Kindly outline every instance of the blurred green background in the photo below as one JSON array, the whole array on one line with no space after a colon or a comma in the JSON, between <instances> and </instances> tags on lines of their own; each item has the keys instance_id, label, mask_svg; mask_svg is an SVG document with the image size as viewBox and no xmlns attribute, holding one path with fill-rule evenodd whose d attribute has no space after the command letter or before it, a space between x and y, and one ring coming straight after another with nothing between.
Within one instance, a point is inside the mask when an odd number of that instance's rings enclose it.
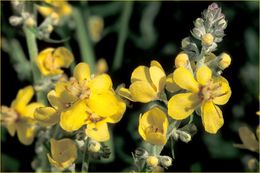
<instances>
[{"instance_id":1,"label":"blurred green background","mask_svg":"<svg viewBox=\"0 0 260 173\"><path fill-rule=\"evenodd\" d=\"M219 54L224 51L230 54L232 58L231 66L224 71L223 75L230 83L232 94L230 101L222 107L225 123L217 135L211 135L204 132L199 116L195 116L195 123L198 127L198 132L188 144L177 142L175 149L175 159L172 167L165 171L232 171L237 172L248 171L246 160L251 157L259 158L258 154L232 147L234 143L241 143L238 133L238 128L245 123L254 131L259 123L259 117L255 114L259 109L259 1L231 2L222 2L217 2L228 20L228 27L225 31L226 35L215 53ZM201 16L201 12L213 2L194 2L184 1L159 2L135 2L129 25L129 31L124 49L122 66L116 71L109 71L115 87L122 83L129 85L131 73L137 65L148 65L152 59L158 60L162 65L167 73L173 72L174 58L181 50L181 41L184 37L189 36L195 19ZM139 114L147 109L142 104L134 103L131 109L127 110L121 122L113 126L113 132L115 148L115 162L104 164L90 164L90 171L121 171L128 170L132 163L131 154L141 142L137 129ZM94 45L96 58L104 57L107 61L111 68L116 47L118 34L115 26L119 24L122 7L124 2L91 2L87 5L90 14L104 16L105 26L105 34L100 42ZM34 146L24 146L18 142L17 137L13 138L1 127L1 171L32 171L31 162L35 153ZM25 80L20 81L17 73L14 69L9 55L1 49L1 104L9 106L19 89L31 83ZM18 39L26 51L26 44L20 28L15 28L9 25L8 20L12 12L9 2L1 2L1 36ZM66 30L67 34L72 36L68 42L72 48L77 64L80 60L79 48L77 45L77 41L74 37L75 30ZM57 47L63 45L39 41L39 50L49 47ZM162 153L166 155L171 155L170 147L166 147ZM84 3L72 2L74 6L85 8ZM52 38L59 37L53 33Z\"/></svg>"}]
</instances>

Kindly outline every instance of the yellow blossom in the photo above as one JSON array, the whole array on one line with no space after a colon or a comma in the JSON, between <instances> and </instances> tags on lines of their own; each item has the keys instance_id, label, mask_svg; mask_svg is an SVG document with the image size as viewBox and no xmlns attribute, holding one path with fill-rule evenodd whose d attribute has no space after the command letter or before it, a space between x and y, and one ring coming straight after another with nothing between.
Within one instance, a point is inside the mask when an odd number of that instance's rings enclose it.
<instances>
[{"instance_id":1,"label":"yellow blossom","mask_svg":"<svg viewBox=\"0 0 260 173\"><path fill-rule=\"evenodd\" d=\"M69 166L73 164L77 157L77 149L76 145L71 139L65 138L64 139L58 140L52 139L50 140L51 148L51 153L49 153L47 154L49 162L54 166L60 169L64 169L69 167Z\"/></svg>"},{"instance_id":2,"label":"yellow blossom","mask_svg":"<svg viewBox=\"0 0 260 173\"><path fill-rule=\"evenodd\" d=\"M166 136L168 125L168 120L164 112L158 107L153 107L142 115L140 115L138 129L139 133L144 140L152 144L159 145L164 145L166 142Z\"/></svg>"},{"instance_id":3,"label":"yellow blossom","mask_svg":"<svg viewBox=\"0 0 260 173\"><path fill-rule=\"evenodd\" d=\"M48 3L54 7L42 6L38 6L38 9L41 14L46 17L52 15L58 16L59 18L61 17L70 15L72 12L72 8L70 4L65 0L43 0L47 3Z\"/></svg>"},{"instance_id":4,"label":"yellow blossom","mask_svg":"<svg viewBox=\"0 0 260 173\"><path fill-rule=\"evenodd\" d=\"M74 58L71 52L67 49L63 47L60 47L56 49L52 48L48 48L40 52L36 60L37 65L41 73L46 76L47 75L56 75L64 73L62 72L64 71L60 69L63 68L68 68L74 59Z\"/></svg>"},{"instance_id":5,"label":"yellow blossom","mask_svg":"<svg viewBox=\"0 0 260 173\"><path fill-rule=\"evenodd\" d=\"M85 63L80 63L75 67L73 77L68 81L63 81L56 84L55 90L50 91L48 94L48 99L53 108L41 108L46 110L37 109L35 116L37 120L41 121L44 124L52 125L59 121L62 128L67 131L70 132L80 129L83 125L87 125L86 134L91 138L97 141L105 141L109 139L109 133L107 123L117 123L121 119L126 108L125 103L115 93L112 86L112 82L110 76L104 73L96 76L91 75L89 65ZM45 111L44 115L41 114Z\"/></svg>"},{"instance_id":6,"label":"yellow blossom","mask_svg":"<svg viewBox=\"0 0 260 173\"><path fill-rule=\"evenodd\" d=\"M1 106L1 121L8 131L11 136L14 136L17 131L18 138L20 142L26 145L28 145L32 143L35 135L35 123L33 115L34 111L36 108L44 106L43 104L37 102L29 103L34 94L34 91L32 86L27 86L26 88L20 89L17 95L15 100L11 103L11 107Z\"/></svg>"},{"instance_id":7,"label":"yellow blossom","mask_svg":"<svg viewBox=\"0 0 260 173\"><path fill-rule=\"evenodd\" d=\"M206 45L207 46L213 45L212 44L214 41L214 36L212 34L208 33L206 35L205 33L202 37L202 43Z\"/></svg>"},{"instance_id":8,"label":"yellow blossom","mask_svg":"<svg viewBox=\"0 0 260 173\"><path fill-rule=\"evenodd\" d=\"M123 88L123 87L119 89L119 94L124 97L132 101L139 102L147 103L148 102L159 99L161 94L164 92L164 88L166 83L166 76L164 71L162 67L159 62L153 60L150 67L142 66L138 66L133 72L131 78L131 84L129 88L130 89Z\"/></svg>"},{"instance_id":9,"label":"yellow blossom","mask_svg":"<svg viewBox=\"0 0 260 173\"><path fill-rule=\"evenodd\" d=\"M194 110L200 108L201 112L202 121L206 131L214 134L221 128L224 123L221 109L216 105L222 105L226 104L229 99L231 95L231 90L228 81L224 78L220 76L215 78L212 77L212 71L206 66L201 66L196 73L196 81L190 71L183 67L176 69L173 75L173 78L177 85L182 88L188 90L188 92L175 95L169 100L168 105L168 113L172 118L177 120L181 120L186 118L194 112Z\"/></svg>"}]
</instances>

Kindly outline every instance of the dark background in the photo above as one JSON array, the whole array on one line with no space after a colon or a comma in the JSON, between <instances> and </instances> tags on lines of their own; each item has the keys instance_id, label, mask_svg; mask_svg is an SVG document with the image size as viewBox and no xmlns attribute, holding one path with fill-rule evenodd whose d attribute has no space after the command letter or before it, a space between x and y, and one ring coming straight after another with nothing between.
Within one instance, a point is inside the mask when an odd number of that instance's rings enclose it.
<instances>
[{"instance_id":1,"label":"dark background","mask_svg":"<svg viewBox=\"0 0 260 173\"><path fill-rule=\"evenodd\" d=\"M217 135L211 135L204 132L199 115L195 117L195 123L198 128L198 132L194 137L190 143L186 144L179 141L175 147L175 159L172 166L166 171L230 171L241 172L247 170L246 165L244 161L246 157L251 156L258 158L260 156L247 150L238 149L233 147L233 143L241 143L238 133L238 128L243 124L247 124L254 132L259 122L259 117L255 114L259 109L258 105L259 101L259 94L258 90L259 86L259 13L259 5L256 0L255 2L217 2L222 8L228 22L228 26L225 31L226 35L215 53L218 55L224 51L230 54L232 58L232 62L230 67L224 71L223 75L230 83L232 90L232 95L229 102L221 108L223 112L225 123ZM181 41L184 37L192 35L189 33L193 27L193 21L202 14L201 13L212 2L135 2L133 11L130 22L130 31L133 35L140 36L139 25L143 10L150 3L161 3L160 9L154 21L154 27L157 38L154 44L147 49L137 46L136 42L129 36L125 46L123 64L119 70L107 72L111 75L115 87L120 84L125 82L128 87L132 70L139 65L148 65L152 59L158 60L162 65L167 73L173 72L174 60L175 56L181 51L180 46ZM142 104L134 103L132 109L128 109L120 123L113 125L113 129L116 157L114 163L102 164L92 164L89 171L120 171L127 170L131 163L131 154L140 143L141 139L137 131L138 119L139 114L145 110ZM30 163L34 155L34 146L24 146L20 144L16 137L12 138L2 127L1 149L2 163L1 171L32 171ZM28 81L19 81L17 74L12 65L9 55L1 50L1 104L9 106L11 102L15 97L18 90L31 83ZM103 38L100 42L95 45L96 58L104 57L111 68L117 41L117 33L110 33ZM11 10L9 2L1 2L1 17L2 23L1 27L10 27L10 32L16 31L18 34L13 35L22 43L26 51L25 41L20 28L13 28L7 23L8 18L11 14ZM72 50L78 63L80 60L80 55L76 40L72 38L69 42L72 46ZM119 14L105 18L105 27L112 25L118 21ZM57 47L63 44L46 43L39 40L39 51L47 47ZM89 7L105 4L107 2L90 2ZM166 147L162 152L166 155L171 155L170 149ZM5 37L7 33L1 32L2 36ZM69 33L74 35L74 30ZM79 5L77 2L72 5ZM54 33L52 37L57 37Z\"/></svg>"}]
</instances>

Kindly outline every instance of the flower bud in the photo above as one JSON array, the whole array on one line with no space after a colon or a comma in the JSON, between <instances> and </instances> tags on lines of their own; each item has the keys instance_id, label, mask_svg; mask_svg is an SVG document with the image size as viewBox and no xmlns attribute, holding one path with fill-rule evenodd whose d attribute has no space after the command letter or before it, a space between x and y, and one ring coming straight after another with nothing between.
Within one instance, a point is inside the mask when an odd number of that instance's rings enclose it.
<instances>
[{"instance_id":1,"label":"flower bud","mask_svg":"<svg viewBox=\"0 0 260 173\"><path fill-rule=\"evenodd\" d=\"M205 33L202 37L202 43L207 46L213 45L212 44L214 40L214 36L212 34L208 33L206 35Z\"/></svg>"},{"instance_id":2,"label":"flower bud","mask_svg":"<svg viewBox=\"0 0 260 173\"><path fill-rule=\"evenodd\" d=\"M187 66L189 62L189 58L187 54L185 53L179 53L175 59L175 65L177 68L180 67L186 67Z\"/></svg>"},{"instance_id":3,"label":"flower bud","mask_svg":"<svg viewBox=\"0 0 260 173\"><path fill-rule=\"evenodd\" d=\"M23 18L21 17L15 16L11 16L9 19L10 24L13 26L17 26L21 24L22 24L23 20Z\"/></svg>"},{"instance_id":4,"label":"flower bud","mask_svg":"<svg viewBox=\"0 0 260 173\"><path fill-rule=\"evenodd\" d=\"M220 60L218 65L220 69L224 70L225 69L231 64L231 57L226 53L222 53L220 56Z\"/></svg>"},{"instance_id":5,"label":"flower bud","mask_svg":"<svg viewBox=\"0 0 260 173\"><path fill-rule=\"evenodd\" d=\"M203 27L204 23L204 20L201 18L197 18L194 24L196 28L197 27L198 28Z\"/></svg>"},{"instance_id":6,"label":"flower bud","mask_svg":"<svg viewBox=\"0 0 260 173\"><path fill-rule=\"evenodd\" d=\"M46 30L47 33L51 33L53 30L54 29L52 25L47 25Z\"/></svg>"},{"instance_id":7,"label":"flower bud","mask_svg":"<svg viewBox=\"0 0 260 173\"><path fill-rule=\"evenodd\" d=\"M188 133L184 131L180 131L179 129L178 133L179 131L179 137L181 141L187 143L191 141L191 135Z\"/></svg>"},{"instance_id":8,"label":"flower bud","mask_svg":"<svg viewBox=\"0 0 260 173\"><path fill-rule=\"evenodd\" d=\"M25 25L28 27L32 27L36 25L36 21L32 18L34 17L28 17L25 21Z\"/></svg>"},{"instance_id":9,"label":"flower bud","mask_svg":"<svg viewBox=\"0 0 260 173\"><path fill-rule=\"evenodd\" d=\"M101 144L99 142L92 140L89 142L88 149L88 151L95 153L100 151L101 147Z\"/></svg>"},{"instance_id":10,"label":"flower bud","mask_svg":"<svg viewBox=\"0 0 260 173\"><path fill-rule=\"evenodd\" d=\"M168 156L161 156L160 158L160 162L162 166L167 168L168 167L172 165L172 158Z\"/></svg>"},{"instance_id":11,"label":"flower bud","mask_svg":"<svg viewBox=\"0 0 260 173\"><path fill-rule=\"evenodd\" d=\"M152 173L164 172L164 169L160 166L156 166L152 169Z\"/></svg>"},{"instance_id":12,"label":"flower bud","mask_svg":"<svg viewBox=\"0 0 260 173\"><path fill-rule=\"evenodd\" d=\"M154 167L158 165L159 161L157 157L155 156L148 156L146 160L146 163L150 166Z\"/></svg>"},{"instance_id":13,"label":"flower bud","mask_svg":"<svg viewBox=\"0 0 260 173\"><path fill-rule=\"evenodd\" d=\"M137 148L135 151L135 156L138 158L147 158L148 156L148 152L145 150L141 148Z\"/></svg>"}]
</instances>

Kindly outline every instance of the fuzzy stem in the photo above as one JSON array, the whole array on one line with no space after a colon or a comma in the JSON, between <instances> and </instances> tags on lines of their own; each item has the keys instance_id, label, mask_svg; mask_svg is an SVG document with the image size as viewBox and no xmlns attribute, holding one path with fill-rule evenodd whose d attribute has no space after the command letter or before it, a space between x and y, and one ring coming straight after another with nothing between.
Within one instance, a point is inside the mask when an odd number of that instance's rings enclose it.
<instances>
[{"instance_id":1,"label":"fuzzy stem","mask_svg":"<svg viewBox=\"0 0 260 173\"><path fill-rule=\"evenodd\" d=\"M31 65L33 78L33 83L36 84L41 78L41 76L40 71L39 71L35 62L36 57L37 59L38 54L38 50L37 46L36 37L34 33L32 32L31 31L28 27L24 26L23 29L23 30L25 34L27 45L28 48ZM37 102L38 101L44 104L48 104L46 102L46 98L44 92L40 91L39 90L36 94L37 98Z\"/></svg>"},{"instance_id":2,"label":"fuzzy stem","mask_svg":"<svg viewBox=\"0 0 260 173\"><path fill-rule=\"evenodd\" d=\"M82 61L88 63L92 72L95 72L95 56L93 50L87 30L86 26L85 28L85 23L82 15L80 9L74 8L73 11L73 16L76 23L76 30L77 38L79 42L79 46L81 54ZM85 21L87 21L86 19Z\"/></svg>"},{"instance_id":3,"label":"fuzzy stem","mask_svg":"<svg viewBox=\"0 0 260 173\"><path fill-rule=\"evenodd\" d=\"M124 47L127 37L129 25L129 22L133 7L133 2L131 1L129 2L125 2L124 4L124 8L122 9L122 13L120 21L120 27L121 29L119 33L118 41L117 45L114 59L112 67L113 70L116 70L120 68L122 64L123 56Z\"/></svg>"},{"instance_id":4,"label":"fuzzy stem","mask_svg":"<svg viewBox=\"0 0 260 173\"><path fill-rule=\"evenodd\" d=\"M89 139L86 139L85 142L84 151L83 155L82 162L81 172L88 172L89 164L89 160L88 151L87 153L88 147Z\"/></svg>"}]
</instances>

